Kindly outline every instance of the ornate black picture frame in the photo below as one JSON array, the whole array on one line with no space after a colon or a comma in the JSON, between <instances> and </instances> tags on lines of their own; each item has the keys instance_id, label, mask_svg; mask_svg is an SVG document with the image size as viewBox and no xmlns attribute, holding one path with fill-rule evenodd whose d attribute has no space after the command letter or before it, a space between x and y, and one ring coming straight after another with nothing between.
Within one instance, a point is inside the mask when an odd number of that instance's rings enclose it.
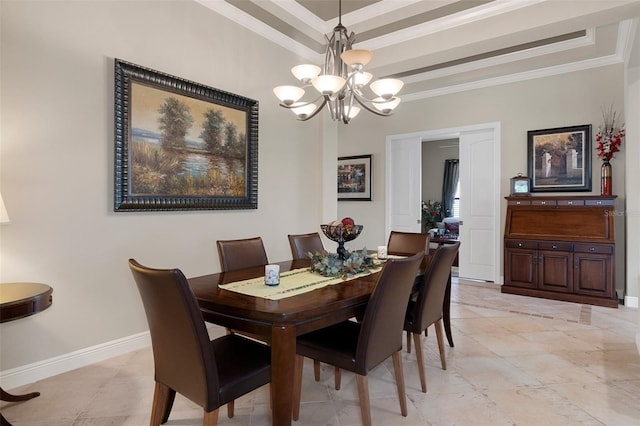
<instances>
[{"instance_id":1,"label":"ornate black picture frame","mask_svg":"<svg viewBox=\"0 0 640 426\"><path fill-rule=\"evenodd\" d=\"M337 176L337 192L338 201L372 201L372 195L371 185L372 179L372 154L355 156L343 157L338 157Z\"/></svg>"},{"instance_id":2,"label":"ornate black picture frame","mask_svg":"<svg viewBox=\"0 0 640 426\"><path fill-rule=\"evenodd\" d=\"M591 125L573 126L531 131L527 131L528 141L528 165L527 174L531 181L530 192L572 192L591 191L592 186L591 171Z\"/></svg>"},{"instance_id":3,"label":"ornate black picture frame","mask_svg":"<svg viewBox=\"0 0 640 426\"><path fill-rule=\"evenodd\" d=\"M115 58L115 146L114 211L224 210L233 209L257 209L258 175L258 101L226 92L120 60Z\"/></svg>"}]
</instances>

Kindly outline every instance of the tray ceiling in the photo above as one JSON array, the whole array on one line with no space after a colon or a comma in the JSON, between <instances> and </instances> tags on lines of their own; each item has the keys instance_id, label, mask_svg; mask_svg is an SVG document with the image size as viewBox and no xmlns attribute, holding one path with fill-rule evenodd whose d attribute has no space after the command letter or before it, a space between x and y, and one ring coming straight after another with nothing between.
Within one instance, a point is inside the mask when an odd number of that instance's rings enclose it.
<instances>
[{"instance_id":1,"label":"tray ceiling","mask_svg":"<svg viewBox=\"0 0 640 426\"><path fill-rule=\"evenodd\" d=\"M628 57L640 15L640 0L488 0L466 1L440 0L342 0L342 24L357 35L354 48L369 49L375 54L367 69L377 77L394 76L406 82L400 96L405 100L428 97L623 62ZM227 17L298 55L301 62L322 63L326 39L338 22L338 0L196 0L201 4Z\"/></svg>"}]
</instances>

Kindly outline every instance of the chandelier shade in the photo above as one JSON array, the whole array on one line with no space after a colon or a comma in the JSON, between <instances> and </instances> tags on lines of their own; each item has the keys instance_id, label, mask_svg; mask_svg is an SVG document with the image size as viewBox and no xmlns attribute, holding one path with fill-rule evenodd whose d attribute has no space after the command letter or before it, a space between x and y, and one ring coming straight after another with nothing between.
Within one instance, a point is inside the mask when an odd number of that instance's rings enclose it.
<instances>
[{"instance_id":1,"label":"chandelier shade","mask_svg":"<svg viewBox=\"0 0 640 426\"><path fill-rule=\"evenodd\" d=\"M326 36L327 42L323 67L310 64L297 65L291 69L292 74L301 83L302 87L292 86L277 86L273 91L280 101L280 106L291 110L299 120L306 121L317 115L326 106L333 120L347 124L363 109L381 116L390 116L401 101L397 95L404 84L401 80L390 78L379 79L367 86L374 76L370 73L362 70L372 60L373 52L363 49L351 49L356 37L352 31L349 35L347 30L341 23L341 0L340 0L338 23L330 37ZM317 96L310 100L303 100L306 87L313 87ZM367 87L376 95L369 98L362 92Z\"/></svg>"}]
</instances>

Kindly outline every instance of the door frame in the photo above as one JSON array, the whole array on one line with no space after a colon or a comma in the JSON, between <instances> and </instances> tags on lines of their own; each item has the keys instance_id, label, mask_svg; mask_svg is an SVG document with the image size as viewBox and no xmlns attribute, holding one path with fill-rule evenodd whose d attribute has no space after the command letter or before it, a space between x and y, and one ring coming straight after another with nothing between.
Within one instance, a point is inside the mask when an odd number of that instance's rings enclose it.
<instances>
[{"instance_id":1,"label":"door frame","mask_svg":"<svg viewBox=\"0 0 640 426\"><path fill-rule=\"evenodd\" d=\"M495 195L494 200L494 227L496 234L494 241L495 264L494 267L494 282L498 284L503 284L502 265L502 235L501 218L502 214L501 205L501 146L501 122L489 122L479 124L432 130L427 130L416 132L403 134L389 135L386 138L386 153L390 150L389 145L396 140L414 138L417 144L445 139L460 138L460 134L485 131L489 130L493 132L493 147L495 158L495 164L498 166L494 174L493 191ZM385 196L385 236L390 235L390 197ZM385 190L388 195L389 191L389 176L391 176L391 164L387 155L385 167Z\"/></svg>"}]
</instances>

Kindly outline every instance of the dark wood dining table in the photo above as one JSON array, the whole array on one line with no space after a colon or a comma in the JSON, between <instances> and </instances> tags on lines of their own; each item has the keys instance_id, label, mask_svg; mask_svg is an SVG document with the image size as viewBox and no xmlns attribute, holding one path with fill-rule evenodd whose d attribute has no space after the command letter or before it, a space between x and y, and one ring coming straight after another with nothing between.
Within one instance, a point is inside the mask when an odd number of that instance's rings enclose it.
<instances>
[{"instance_id":1,"label":"dark wood dining table","mask_svg":"<svg viewBox=\"0 0 640 426\"><path fill-rule=\"evenodd\" d=\"M272 398L272 425L291 425L292 417L292 398L294 362L296 353L296 336L326 327L362 314L377 280L379 272L282 299L274 300L251 296L220 288L219 285L264 276L264 267L256 267L189 278L189 283L197 299L205 320L218 325L249 334L268 342L271 346L272 368L271 392ZM310 259L279 262L281 272L310 266Z\"/></svg>"}]
</instances>

